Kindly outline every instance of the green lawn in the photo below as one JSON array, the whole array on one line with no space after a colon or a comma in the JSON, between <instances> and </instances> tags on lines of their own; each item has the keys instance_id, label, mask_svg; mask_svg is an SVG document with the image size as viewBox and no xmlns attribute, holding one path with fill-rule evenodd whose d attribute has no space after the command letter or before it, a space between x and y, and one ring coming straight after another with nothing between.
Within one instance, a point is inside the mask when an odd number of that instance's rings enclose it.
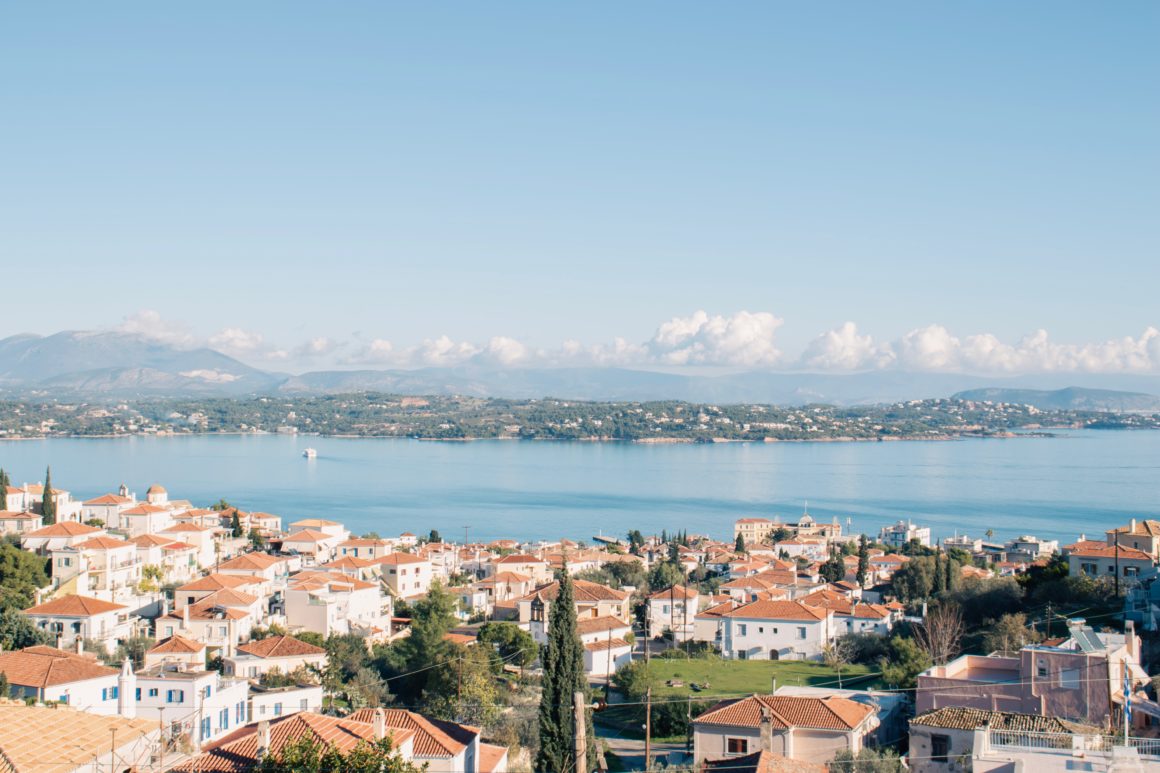
<instances>
[{"instance_id":1,"label":"green lawn","mask_svg":"<svg viewBox=\"0 0 1160 773\"><path fill-rule=\"evenodd\" d=\"M653 658L650 667L653 677L653 697L669 697L690 695L699 700L731 695L768 694L773 688L772 680L776 678L778 686L793 685L805 685L838 687L838 675L836 670L821 663L799 661L741 660L725 660L715 657L706 659L676 660ZM864 676L877 670L863 665L847 665L842 667L842 686L865 688L878 685L878 679ZM680 687L667 686L669 680L676 680L685 683ZM698 692L691 689L692 683L708 686Z\"/></svg>"}]
</instances>

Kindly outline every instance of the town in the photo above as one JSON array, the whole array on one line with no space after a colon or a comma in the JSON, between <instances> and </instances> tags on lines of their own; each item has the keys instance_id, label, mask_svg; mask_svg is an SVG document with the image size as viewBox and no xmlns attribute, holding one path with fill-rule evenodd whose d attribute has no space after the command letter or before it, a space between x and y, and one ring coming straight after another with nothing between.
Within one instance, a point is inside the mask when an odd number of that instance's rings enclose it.
<instances>
[{"instance_id":1,"label":"town","mask_svg":"<svg viewBox=\"0 0 1160 773\"><path fill-rule=\"evenodd\" d=\"M411 396L373 393L315 396L258 396L246 398L156 399L117 403L33 399L0 401L0 438L101 437L230 433L272 433L335 436L404 437L437 440L503 439L542 440L615 440L645 442L943 440L970 437L1005 437L1017 430L1025 434L1061 429L1160 429L1160 413L1089 410L1041 410L1026 404L956 399L928 399L889 404L849 406L815 405L792 407L755 404L701 404L678 401L612 402L489 399L459 396Z\"/></svg>"},{"instance_id":2,"label":"town","mask_svg":"<svg viewBox=\"0 0 1160 773\"><path fill-rule=\"evenodd\" d=\"M1160 520L1093 526L1067 546L1028 535L997 543L990 534L941 536L905 518L873 535L852 534L809 515L740 518L726 541L676 530L577 541L456 543L435 532L355 535L335 521L316 516L285 524L277 514L241 510L224 499L200 507L153 483L140 498L126 485L83 499L55 485L48 470L43 483L16 485L0 470L0 716L0 748L14 770L267 771L308 755L353 769L479 773L576 770L821 771L1141 770L1160 764L1160 704L1156 702L1157 623L1160 612Z\"/></svg>"}]
</instances>

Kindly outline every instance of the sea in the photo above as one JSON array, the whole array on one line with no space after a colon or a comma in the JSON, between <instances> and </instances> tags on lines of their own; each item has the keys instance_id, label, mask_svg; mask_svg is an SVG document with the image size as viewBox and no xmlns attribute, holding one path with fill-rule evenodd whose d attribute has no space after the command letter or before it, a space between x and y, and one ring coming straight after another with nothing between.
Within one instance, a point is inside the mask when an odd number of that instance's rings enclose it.
<instances>
[{"instance_id":1,"label":"sea","mask_svg":"<svg viewBox=\"0 0 1160 773\"><path fill-rule=\"evenodd\" d=\"M993 532L996 540L1026 534L1069 542L1136 518L1160 518L1160 431L1061 431L1054 436L942 441L682 444L507 441L440 442L403 439L360 439L281 435L192 436L0 441L0 463L14 484L41 482L50 464L53 484L82 500L115 491L123 482L140 497L155 482L166 487L172 499L187 499L202 507L223 499L242 508L280 514L286 523L308 516L342 521L356 534L439 533L445 539L588 540L638 529L646 534L682 530L731 540L734 519L757 516L796 521L806 510L815 519L874 534L885 525L905 519L931 527L936 537ZM318 451L314 460L302 457L308 446Z\"/></svg>"}]
</instances>

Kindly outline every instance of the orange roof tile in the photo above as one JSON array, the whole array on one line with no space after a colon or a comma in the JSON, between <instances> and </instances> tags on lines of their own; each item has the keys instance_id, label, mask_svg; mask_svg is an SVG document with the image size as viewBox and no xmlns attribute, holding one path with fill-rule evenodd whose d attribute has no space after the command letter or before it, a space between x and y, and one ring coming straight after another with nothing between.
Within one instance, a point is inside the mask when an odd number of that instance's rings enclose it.
<instances>
[{"instance_id":1,"label":"orange roof tile","mask_svg":"<svg viewBox=\"0 0 1160 773\"><path fill-rule=\"evenodd\" d=\"M833 696L822 698L799 696L754 695L747 698L722 701L695 719L694 724L724 725L760 728L764 708L768 710L772 726L778 729L794 727L848 731L857 727L875 712L873 707L847 699Z\"/></svg>"},{"instance_id":2,"label":"orange roof tile","mask_svg":"<svg viewBox=\"0 0 1160 773\"><path fill-rule=\"evenodd\" d=\"M206 644L191 640L179 635L174 635L162 640L148 651L148 654L161 654L176 653L185 654L196 653L206 649Z\"/></svg>"},{"instance_id":3,"label":"orange roof tile","mask_svg":"<svg viewBox=\"0 0 1160 773\"><path fill-rule=\"evenodd\" d=\"M24 610L24 614L41 616L87 617L113 611L127 609L126 606L94 598L87 597L73 594L43 603Z\"/></svg>"},{"instance_id":4,"label":"orange roof tile","mask_svg":"<svg viewBox=\"0 0 1160 773\"><path fill-rule=\"evenodd\" d=\"M413 749L416 757L453 757L465 748L480 733L477 729L452 722L432 719L410 711L396 709L386 709L386 723L388 727L406 729L415 733ZM367 722L372 721L375 709L364 708L356 711L351 715L351 719Z\"/></svg>"},{"instance_id":5,"label":"orange roof tile","mask_svg":"<svg viewBox=\"0 0 1160 773\"><path fill-rule=\"evenodd\" d=\"M825 619L828 613L797 601L767 601L763 600L753 602L742 606L730 612L724 613L724 617L756 619L798 620L809 620L813 621Z\"/></svg>"},{"instance_id":6,"label":"orange roof tile","mask_svg":"<svg viewBox=\"0 0 1160 773\"><path fill-rule=\"evenodd\" d=\"M49 525L23 535L25 537L50 538L82 536L100 533L103 529L74 522L67 521Z\"/></svg>"},{"instance_id":7,"label":"orange roof tile","mask_svg":"<svg viewBox=\"0 0 1160 773\"><path fill-rule=\"evenodd\" d=\"M0 652L0 672L4 673L11 684L32 687L46 687L75 682L118 675L118 670L101 665L93 658L45 646L37 646L21 650Z\"/></svg>"},{"instance_id":8,"label":"orange roof tile","mask_svg":"<svg viewBox=\"0 0 1160 773\"><path fill-rule=\"evenodd\" d=\"M309 644L291 636L282 635L269 637L237 646L239 651L262 658L291 657L327 654L325 649Z\"/></svg>"}]
</instances>

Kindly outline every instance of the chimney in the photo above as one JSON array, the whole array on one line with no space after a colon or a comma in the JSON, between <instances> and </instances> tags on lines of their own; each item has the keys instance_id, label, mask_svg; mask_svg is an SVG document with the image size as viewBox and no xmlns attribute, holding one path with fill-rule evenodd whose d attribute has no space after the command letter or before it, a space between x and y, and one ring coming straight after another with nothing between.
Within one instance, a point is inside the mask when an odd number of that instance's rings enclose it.
<instances>
[{"instance_id":1,"label":"chimney","mask_svg":"<svg viewBox=\"0 0 1160 773\"><path fill-rule=\"evenodd\" d=\"M130 660L127 656L123 662L121 672L118 678L118 714L128 719L135 719L136 709L136 676L132 669Z\"/></svg>"},{"instance_id":2,"label":"chimney","mask_svg":"<svg viewBox=\"0 0 1160 773\"><path fill-rule=\"evenodd\" d=\"M271 741L270 724L269 720L263 720L258 723L257 730L257 749L256 758L259 760L263 759L270 751Z\"/></svg>"},{"instance_id":3,"label":"chimney","mask_svg":"<svg viewBox=\"0 0 1160 773\"><path fill-rule=\"evenodd\" d=\"M183 630L188 630L189 626L189 605L187 604L183 606L182 610Z\"/></svg>"},{"instance_id":4,"label":"chimney","mask_svg":"<svg viewBox=\"0 0 1160 773\"><path fill-rule=\"evenodd\" d=\"M761 707L760 738L761 750L772 754L772 718L770 709L764 705Z\"/></svg>"},{"instance_id":5,"label":"chimney","mask_svg":"<svg viewBox=\"0 0 1160 773\"><path fill-rule=\"evenodd\" d=\"M1134 627L1134 621L1130 620L1125 620L1125 641L1127 652L1134 662L1139 663L1140 659L1140 654L1137 646L1138 640L1135 634Z\"/></svg>"},{"instance_id":6,"label":"chimney","mask_svg":"<svg viewBox=\"0 0 1160 773\"><path fill-rule=\"evenodd\" d=\"M1137 525L1137 520L1134 518L1130 519L1130 524L1129 533L1135 533Z\"/></svg>"},{"instance_id":7,"label":"chimney","mask_svg":"<svg viewBox=\"0 0 1160 773\"><path fill-rule=\"evenodd\" d=\"M387 734L385 710L381 708L376 708L374 714L373 719L374 737L377 741L383 739Z\"/></svg>"},{"instance_id":8,"label":"chimney","mask_svg":"<svg viewBox=\"0 0 1160 773\"><path fill-rule=\"evenodd\" d=\"M74 650L75 654L80 655L84 655L84 648L83 639L79 636L75 639L74 646Z\"/></svg>"}]
</instances>

